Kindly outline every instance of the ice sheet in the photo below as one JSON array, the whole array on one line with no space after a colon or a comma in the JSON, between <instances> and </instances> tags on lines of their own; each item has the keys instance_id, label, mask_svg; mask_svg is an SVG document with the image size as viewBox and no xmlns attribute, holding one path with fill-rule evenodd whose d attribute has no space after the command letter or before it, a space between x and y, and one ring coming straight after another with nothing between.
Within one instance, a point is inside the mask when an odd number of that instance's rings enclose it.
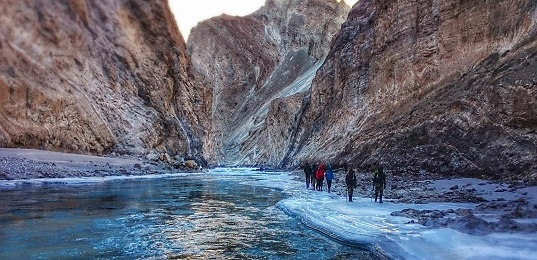
<instances>
[{"instance_id":1,"label":"ice sheet","mask_svg":"<svg viewBox=\"0 0 537 260\"><path fill-rule=\"evenodd\" d=\"M409 208L420 210L473 209L477 204L463 203L398 204L388 203L379 204L373 202L368 198L355 198L353 202L348 202L341 196L306 189L302 183L293 180L287 175L283 174L278 176L272 176L270 182L259 181L266 186L277 186L294 195L290 198L282 201L277 206L287 213L298 218L306 225L342 242L368 248L374 251L383 248L389 256L396 258L415 259L537 259L537 233L517 233L513 234L501 233L495 233L483 236L469 235L449 228L437 229L432 229L416 224L406 224L411 219L389 215L393 212ZM456 185L466 185L468 180L459 180L452 182L444 181L440 184L448 189ZM471 184L483 188L484 192L489 191L490 186L478 185L484 181L474 179ZM532 192L531 188L525 188L525 192Z\"/></svg>"}]
</instances>

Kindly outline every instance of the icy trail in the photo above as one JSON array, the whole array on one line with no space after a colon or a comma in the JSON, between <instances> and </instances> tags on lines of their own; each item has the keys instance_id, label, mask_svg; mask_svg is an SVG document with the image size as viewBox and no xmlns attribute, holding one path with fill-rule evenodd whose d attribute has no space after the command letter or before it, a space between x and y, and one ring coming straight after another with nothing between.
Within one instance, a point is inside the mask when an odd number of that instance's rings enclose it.
<instances>
[{"instance_id":1,"label":"icy trail","mask_svg":"<svg viewBox=\"0 0 537 260\"><path fill-rule=\"evenodd\" d=\"M428 228L418 224L407 224L411 219L403 217L391 216L392 212L410 208L421 210L474 209L478 204L454 203L407 204L396 204L387 202L382 204L372 202L370 198L355 198L353 202L348 202L343 197L325 192L306 190L303 183L296 181L289 174L281 174L276 179L260 184L282 189L293 194L293 196L278 203L278 207L289 214L298 218L306 225L339 241L368 249L381 256L392 258L417 259L537 259L537 233L494 233L482 236L469 235L449 228L435 229Z\"/></svg>"}]
</instances>

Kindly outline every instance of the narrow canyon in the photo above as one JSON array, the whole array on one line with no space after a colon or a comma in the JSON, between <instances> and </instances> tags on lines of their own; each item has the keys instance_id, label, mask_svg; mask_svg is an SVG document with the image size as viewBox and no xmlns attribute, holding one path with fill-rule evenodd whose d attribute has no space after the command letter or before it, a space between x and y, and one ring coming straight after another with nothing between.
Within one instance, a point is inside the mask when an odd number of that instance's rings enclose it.
<instances>
[{"instance_id":1,"label":"narrow canyon","mask_svg":"<svg viewBox=\"0 0 537 260\"><path fill-rule=\"evenodd\" d=\"M530 0L494 1L382 0L360 0L352 8L335 0L267 0L259 10L245 17L221 15L202 22L191 31L188 41L182 38L166 0L42 1L6 0L0 9L0 147L30 148L98 155L117 153L141 156L155 152L192 160L203 166L244 165L293 168L304 162L347 163L361 170L376 161L395 174L409 175L461 176L519 180L537 185L537 2Z\"/></svg>"}]
</instances>

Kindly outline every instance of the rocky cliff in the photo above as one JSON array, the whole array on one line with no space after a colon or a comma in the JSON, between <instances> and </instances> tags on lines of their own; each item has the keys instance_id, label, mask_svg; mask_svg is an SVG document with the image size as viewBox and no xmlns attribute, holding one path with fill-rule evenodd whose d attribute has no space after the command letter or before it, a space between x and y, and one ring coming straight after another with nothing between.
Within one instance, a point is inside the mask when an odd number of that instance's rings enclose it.
<instances>
[{"instance_id":1,"label":"rocky cliff","mask_svg":"<svg viewBox=\"0 0 537 260\"><path fill-rule=\"evenodd\" d=\"M437 174L507 178L513 175L520 179L535 183L537 176L537 2L529 0L460 1L362 0L354 6L340 32L334 37L329 54L313 81L312 87L297 110L291 111L299 115L292 121L298 125L298 129L289 134L291 141L286 157L281 161L281 165L291 165L301 160L324 161L347 161L356 167L365 166L376 161L395 174Z\"/></svg>"},{"instance_id":2,"label":"rocky cliff","mask_svg":"<svg viewBox=\"0 0 537 260\"><path fill-rule=\"evenodd\" d=\"M103 1L73 0L54 1L8 0L2 2L0 10L0 133L0 147L24 147L84 153L101 154L114 151L122 153L141 154L154 150L195 158L201 162L212 159L212 127L209 116L212 92L192 68L190 59L186 52L186 45L165 0L107 0Z\"/></svg>"},{"instance_id":3,"label":"rocky cliff","mask_svg":"<svg viewBox=\"0 0 537 260\"><path fill-rule=\"evenodd\" d=\"M378 161L392 174L421 175L434 174L491 177L505 179L511 176L535 184L537 180L537 4L531 0L455 1L419 0L361 0L350 10L344 3L333 0L267 0L264 7L246 17L219 16L202 22L191 32L187 47L164 0L46 1L8 1L3 2L0 12L0 122L0 146L39 148L72 152L100 154L110 152L141 154L154 150L195 158L200 163L216 161L227 164L266 164L295 167L300 161L327 162L348 162L354 167L364 167Z\"/></svg>"},{"instance_id":4,"label":"rocky cliff","mask_svg":"<svg viewBox=\"0 0 537 260\"><path fill-rule=\"evenodd\" d=\"M316 72L328 52L331 39L345 19L350 8L343 1L327 0L267 0L264 6L253 14L243 17L220 16L202 22L192 30L188 42L188 48L194 66L212 85L214 91L212 113L216 131L216 152L219 162L227 164L246 164L269 163L274 164L284 156L289 142L285 137L292 130L291 126L280 125L280 118L274 117L277 123L270 123L266 115L272 111L280 111L272 101L307 91ZM272 131L276 129L284 131L283 136L273 136ZM273 142L267 140L274 137ZM294 104L287 104L292 108Z\"/></svg>"}]
</instances>

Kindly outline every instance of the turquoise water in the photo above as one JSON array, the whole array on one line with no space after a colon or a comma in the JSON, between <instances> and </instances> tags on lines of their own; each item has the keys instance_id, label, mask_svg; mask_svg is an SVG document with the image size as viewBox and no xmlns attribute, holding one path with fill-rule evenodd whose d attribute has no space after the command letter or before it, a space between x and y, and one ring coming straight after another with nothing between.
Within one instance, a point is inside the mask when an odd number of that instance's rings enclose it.
<instances>
[{"instance_id":1,"label":"turquoise water","mask_svg":"<svg viewBox=\"0 0 537 260\"><path fill-rule=\"evenodd\" d=\"M246 184L267 178L267 173L256 173L249 175L235 175L231 173L211 172L213 173L148 179L129 179L83 184L65 184L25 185L8 188L0 188L0 259L40 259L84 258L125 259L145 258L164 259L356 259L370 258L369 254L359 249L343 245L307 228L297 220L288 216L274 205L288 195L279 190Z\"/></svg>"}]
</instances>

